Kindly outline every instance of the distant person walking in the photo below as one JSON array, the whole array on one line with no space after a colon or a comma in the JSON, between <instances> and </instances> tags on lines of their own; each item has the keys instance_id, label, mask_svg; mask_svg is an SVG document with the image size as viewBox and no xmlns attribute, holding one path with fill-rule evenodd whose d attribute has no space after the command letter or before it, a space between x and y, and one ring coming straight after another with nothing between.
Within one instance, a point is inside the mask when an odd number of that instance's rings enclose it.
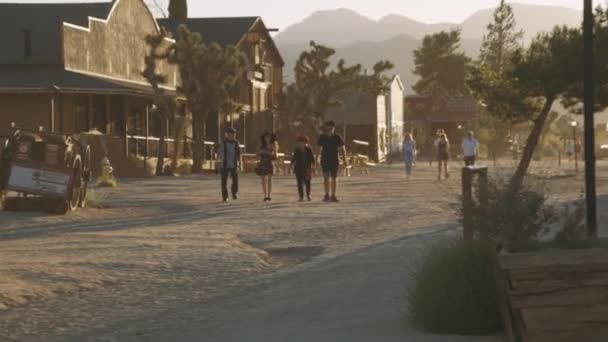
<instances>
[{"instance_id":1,"label":"distant person walking","mask_svg":"<svg viewBox=\"0 0 608 342\"><path fill-rule=\"evenodd\" d=\"M475 164L477 157L478 153L479 143L474 137L474 133L470 130L462 143L462 148L465 166L471 166Z\"/></svg>"},{"instance_id":2,"label":"distant person walking","mask_svg":"<svg viewBox=\"0 0 608 342\"><path fill-rule=\"evenodd\" d=\"M342 137L335 133L335 123L332 121L328 121L323 126L323 134L320 135L316 144L320 147L320 161L324 178L324 184L325 194L324 201L327 202L340 202L339 201L336 195L337 191L337 179L340 165L339 156L339 152L342 152L344 161L344 165L346 168L348 162L347 158L345 145Z\"/></svg>"},{"instance_id":3,"label":"distant person walking","mask_svg":"<svg viewBox=\"0 0 608 342\"><path fill-rule=\"evenodd\" d=\"M448 166L450 145L449 141L446 134L442 132L436 146L437 150L438 172L438 180L441 180L441 174L444 170L445 179L449 178Z\"/></svg>"},{"instance_id":4,"label":"distant person walking","mask_svg":"<svg viewBox=\"0 0 608 342\"><path fill-rule=\"evenodd\" d=\"M441 135L445 133L446 132L442 129L438 129L433 137L432 144L433 147L436 151L439 142L441 138ZM430 158L429 165L432 167L433 158Z\"/></svg>"},{"instance_id":5,"label":"distant person walking","mask_svg":"<svg viewBox=\"0 0 608 342\"><path fill-rule=\"evenodd\" d=\"M571 140L567 140L565 143L565 152L567 156L568 160L568 161L572 161L575 150L575 146L573 141Z\"/></svg>"},{"instance_id":6,"label":"distant person walking","mask_svg":"<svg viewBox=\"0 0 608 342\"><path fill-rule=\"evenodd\" d=\"M405 167L406 178L409 180L410 179L417 152L416 147L416 143L415 141L410 133L406 133L405 138L403 142L403 148Z\"/></svg>"},{"instance_id":7,"label":"distant person walking","mask_svg":"<svg viewBox=\"0 0 608 342\"><path fill-rule=\"evenodd\" d=\"M231 195L234 200L238 199L238 192L239 188L238 177L238 171L241 166L241 157L240 144L236 137L236 131L232 128L228 128L225 132L225 138L220 142L218 152L218 160L217 164L218 170L221 175L221 182L222 198L224 202L227 202L229 195L227 185L228 176L230 176L232 181L231 188Z\"/></svg>"},{"instance_id":8,"label":"distant person walking","mask_svg":"<svg viewBox=\"0 0 608 342\"><path fill-rule=\"evenodd\" d=\"M306 194L307 201L311 201L311 184L313 172L315 164L315 159L314 154L310 146L310 140L308 136L302 135L297 138L297 146L292 155L291 166L296 177L299 197L300 202L304 201L304 194Z\"/></svg>"},{"instance_id":9,"label":"distant person walking","mask_svg":"<svg viewBox=\"0 0 608 342\"><path fill-rule=\"evenodd\" d=\"M264 202L268 202L271 201L272 184L272 178L274 174L274 164L273 164L277 157L278 146L275 135L267 132L261 135L260 140L260 145L258 155L259 159L255 171L257 175L261 177L264 197Z\"/></svg>"}]
</instances>

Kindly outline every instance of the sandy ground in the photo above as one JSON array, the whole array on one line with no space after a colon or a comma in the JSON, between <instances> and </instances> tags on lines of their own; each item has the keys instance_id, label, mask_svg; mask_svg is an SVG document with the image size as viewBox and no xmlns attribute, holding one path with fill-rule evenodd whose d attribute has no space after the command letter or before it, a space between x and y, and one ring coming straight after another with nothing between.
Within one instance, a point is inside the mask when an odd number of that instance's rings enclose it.
<instances>
[{"instance_id":1,"label":"sandy ground","mask_svg":"<svg viewBox=\"0 0 608 342\"><path fill-rule=\"evenodd\" d=\"M187 341L264 341L307 340L353 340L367 336L379 341L407 340L418 341L458 341L452 337L431 339L408 328L403 323L403 304L401 300L408 274L405 269L425 245L416 239L404 240L404 236L413 236L452 229L457 227L453 204L458 200L459 179L437 182L432 168L421 164L414 180L405 183L399 165L391 167L381 166L369 176L356 176L343 180L342 203L327 205L318 201L320 184L314 185L317 199L311 203L297 203L292 177L277 177L271 205L260 202L259 180L251 175L242 178L241 200L227 204L219 203L218 179L208 176L123 181L118 189L95 191L96 202L108 205L106 209L86 209L67 216L54 216L38 213L0 213L0 341L164 341L175 335ZM554 187L555 198L574 198L581 181L567 180Z\"/></svg>"}]
</instances>

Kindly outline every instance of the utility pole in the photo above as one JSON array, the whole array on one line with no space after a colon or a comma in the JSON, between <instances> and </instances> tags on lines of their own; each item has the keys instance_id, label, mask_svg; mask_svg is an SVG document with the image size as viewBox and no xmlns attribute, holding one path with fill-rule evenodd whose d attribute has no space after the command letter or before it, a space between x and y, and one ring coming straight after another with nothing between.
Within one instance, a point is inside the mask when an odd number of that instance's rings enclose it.
<instances>
[{"instance_id":1,"label":"utility pole","mask_svg":"<svg viewBox=\"0 0 608 342\"><path fill-rule=\"evenodd\" d=\"M597 224L596 177L595 142L594 131L595 127L594 122L594 72L593 68L594 62L594 25L593 4L593 0L584 0L584 20L583 24L584 46L584 114L585 158L585 184L586 194L587 226L590 238L597 238Z\"/></svg>"}]
</instances>

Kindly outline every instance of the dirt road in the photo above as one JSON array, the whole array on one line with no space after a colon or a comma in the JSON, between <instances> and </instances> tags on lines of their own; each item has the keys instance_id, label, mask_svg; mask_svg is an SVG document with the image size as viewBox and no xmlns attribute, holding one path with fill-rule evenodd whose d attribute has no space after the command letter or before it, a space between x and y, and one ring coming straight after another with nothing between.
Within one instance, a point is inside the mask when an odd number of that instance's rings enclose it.
<instances>
[{"instance_id":1,"label":"dirt road","mask_svg":"<svg viewBox=\"0 0 608 342\"><path fill-rule=\"evenodd\" d=\"M189 302L202 303L249 284L257 277L292 267L307 261L329 259L378 243L397 239L414 231L434 227L441 229L455 224L451 203L456 199L456 182L439 183L429 174L407 184L402 178L399 167L381 168L369 176L355 176L343 181L342 204L328 205L319 201L319 184L315 188L316 200L310 203L297 203L292 177L277 177L271 205L261 201L259 180L251 175L242 178L241 200L224 204L219 202L218 180L211 176L138 180L123 182L119 188L109 191L97 190L96 197L103 198L110 208L86 210L62 217L36 213L1 213L0 286L0 340L26 340L39 341L108 326L116 322L140 319Z\"/></svg>"},{"instance_id":2,"label":"dirt road","mask_svg":"<svg viewBox=\"0 0 608 342\"><path fill-rule=\"evenodd\" d=\"M314 184L315 202L297 203L294 181L291 177L277 177L271 204L261 202L259 179L252 176L242 177L241 200L225 204L219 202L218 180L212 176L152 179L123 181L118 189L95 191L96 202L109 205L107 209L88 209L60 217L37 213L0 213L0 341L125 341L168 340L161 337L181 336L183 341L256 341L244 337L251 327L258 326L255 336L267 337L266 341L284 341L291 330L306 334L308 314L313 311L317 336L337 336L339 332L358 331L355 335L370 336L345 324L356 324L376 331L366 306L373 304L372 308L394 336L419 336L411 330L399 330L402 304L397 298L406 273L400 274L400 261L412 260L414 250L425 244L407 241L403 237L452 229L457 225L453 205L458 200L459 179L437 182L433 169L421 164L415 179L406 183L402 176L401 166L380 166L369 176L355 176L342 181L341 203L328 205L320 202L320 184ZM363 292L371 283L380 286L378 299ZM361 292L360 301L349 302L339 295L342 290L351 299ZM300 303L296 311L289 311L292 302ZM289 312L289 318L275 322L273 317L284 317ZM390 307L380 308L379 303L391 303ZM273 340L271 331L276 328L277 336Z\"/></svg>"}]
</instances>

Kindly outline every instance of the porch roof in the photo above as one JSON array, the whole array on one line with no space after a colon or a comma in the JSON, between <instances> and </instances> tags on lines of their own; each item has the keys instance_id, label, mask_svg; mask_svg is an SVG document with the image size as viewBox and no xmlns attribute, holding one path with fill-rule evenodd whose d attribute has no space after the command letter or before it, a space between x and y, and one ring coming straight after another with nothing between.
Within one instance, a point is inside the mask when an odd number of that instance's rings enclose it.
<instances>
[{"instance_id":1,"label":"porch roof","mask_svg":"<svg viewBox=\"0 0 608 342\"><path fill-rule=\"evenodd\" d=\"M116 79L111 79L99 76L88 75L66 70L61 68L14 68L10 69L0 69L0 93L84 93L125 95L144 96L148 97L153 95L152 89L149 85L141 83L137 83ZM176 92L172 89L165 89L169 93L175 96Z\"/></svg>"}]
</instances>

